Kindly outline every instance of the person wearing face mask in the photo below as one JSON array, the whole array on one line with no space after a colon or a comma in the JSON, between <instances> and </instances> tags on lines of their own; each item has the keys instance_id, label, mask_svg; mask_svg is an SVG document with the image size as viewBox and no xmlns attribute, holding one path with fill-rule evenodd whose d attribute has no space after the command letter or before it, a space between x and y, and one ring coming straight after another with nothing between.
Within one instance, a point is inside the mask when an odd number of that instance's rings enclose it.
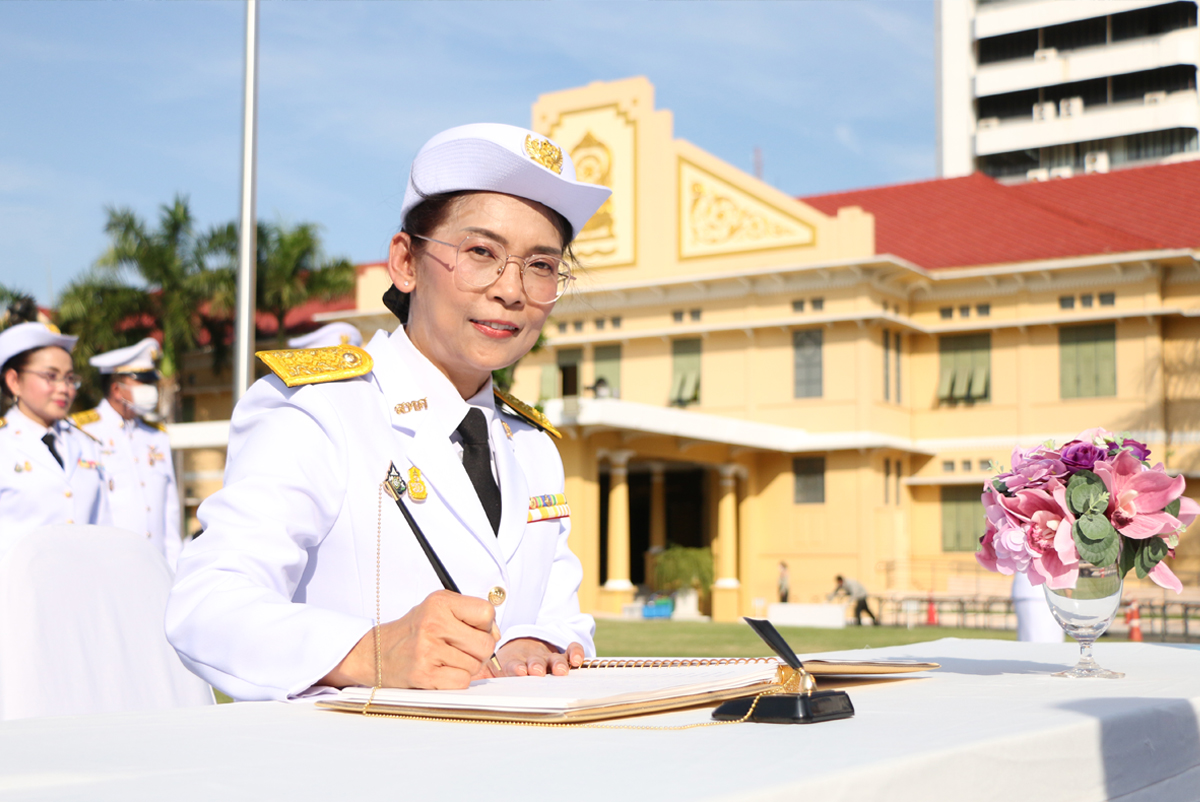
<instances>
[{"instance_id":1,"label":"person wearing face mask","mask_svg":"<svg viewBox=\"0 0 1200 802\"><path fill-rule=\"evenodd\" d=\"M73 415L72 420L86 432L99 440L108 475L113 518L116 526L144 535L160 550L173 569L182 548L179 498L166 426L150 420L157 417L159 375L154 361L160 350L154 338L146 338L137 344L94 356L89 361L105 378L105 398L95 409Z\"/></svg>"},{"instance_id":2,"label":"person wearing face mask","mask_svg":"<svg viewBox=\"0 0 1200 802\"><path fill-rule=\"evenodd\" d=\"M112 524L107 491L107 477L98 441L68 421L68 413L79 385L70 353L78 339L39 322L17 324L0 333L0 391L11 406L0 422L0 556L23 536L36 527L59 524Z\"/></svg>"}]
</instances>

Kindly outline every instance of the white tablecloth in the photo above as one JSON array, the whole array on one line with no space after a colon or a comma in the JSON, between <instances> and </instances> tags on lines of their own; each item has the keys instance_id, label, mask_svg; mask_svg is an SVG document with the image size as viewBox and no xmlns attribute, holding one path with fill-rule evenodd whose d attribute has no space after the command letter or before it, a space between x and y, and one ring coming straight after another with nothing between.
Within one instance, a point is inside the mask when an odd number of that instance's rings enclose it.
<instances>
[{"instance_id":1,"label":"white tablecloth","mask_svg":"<svg viewBox=\"0 0 1200 802\"><path fill-rule=\"evenodd\" d=\"M1150 644L1100 644L1095 651L1101 665L1126 672L1125 680L1064 680L1047 675L1075 661L1076 646L948 639L904 647L838 653L846 657L929 659L944 665L927 678L850 689L857 713L853 719L812 725L739 724L683 731L649 731L543 728L370 718L281 703L249 703L198 709L27 720L0 724L0 800L399 800L468 799L485 801L675 799L688 800L993 800L1106 800L1169 802L1200 798L1200 650ZM708 711L689 711L640 721L644 723L675 723L708 718Z\"/></svg>"}]
</instances>

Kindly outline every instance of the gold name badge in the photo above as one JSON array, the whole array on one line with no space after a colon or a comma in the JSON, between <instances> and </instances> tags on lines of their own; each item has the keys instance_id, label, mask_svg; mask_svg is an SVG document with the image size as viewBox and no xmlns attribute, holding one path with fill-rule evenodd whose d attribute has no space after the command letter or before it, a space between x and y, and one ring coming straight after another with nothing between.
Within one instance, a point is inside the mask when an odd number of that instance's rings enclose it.
<instances>
[{"instance_id":1,"label":"gold name badge","mask_svg":"<svg viewBox=\"0 0 1200 802\"><path fill-rule=\"evenodd\" d=\"M411 498L415 501L424 501L427 497L427 489L422 477L420 469L414 466L409 469L408 491Z\"/></svg>"},{"instance_id":2,"label":"gold name badge","mask_svg":"<svg viewBox=\"0 0 1200 802\"><path fill-rule=\"evenodd\" d=\"M398 414L406 414L413 411L420 411L428 409L427 397L417 400L398 403L393 410Z\"/></svg>"}]
</instances>

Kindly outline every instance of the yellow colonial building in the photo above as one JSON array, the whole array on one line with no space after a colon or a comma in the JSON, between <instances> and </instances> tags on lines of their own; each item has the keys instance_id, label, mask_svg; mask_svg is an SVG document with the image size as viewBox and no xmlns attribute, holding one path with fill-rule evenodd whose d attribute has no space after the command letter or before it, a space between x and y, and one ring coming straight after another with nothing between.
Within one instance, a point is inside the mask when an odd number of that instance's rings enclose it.
<instances>
[{"instance_id":1,"label":"yellow colonial building","mask_svg":"<svg viewBox=\"0 0 1200 802\"><path fill-rule=\"evenodd\" d=\"M635 78L544 95L532 107L532 126L569 149L581 178L613 187L613 196L580 234L574 248L585 269L546 327L544 345L516 368L513 394L540 405L561 432L574 549L585 565L581 601L585 610L619 612L652 577L646 566L668 544L713 548L715 568L710 611L718 621L756 613L775 600L781 562L790 566L791 601L815 601L832 589L836 573L859 578L873 593L997 586L978 570L972 554L982 529L979 489L994 466L1010 464L1011 450L1099 425L1146 440L1171 471L1200 476L1200 161L1006 187L981 175L801 199L792 198L674 136L671 112L656 108L651 83ZM360 267L355 310L316 315L319 320L348 319L369 334L396 324L379 300L388 284L382 264ZM1174 565L1186 584L1199 584L1200 545L1185 539Z\"/></svg>"}]
</instances>

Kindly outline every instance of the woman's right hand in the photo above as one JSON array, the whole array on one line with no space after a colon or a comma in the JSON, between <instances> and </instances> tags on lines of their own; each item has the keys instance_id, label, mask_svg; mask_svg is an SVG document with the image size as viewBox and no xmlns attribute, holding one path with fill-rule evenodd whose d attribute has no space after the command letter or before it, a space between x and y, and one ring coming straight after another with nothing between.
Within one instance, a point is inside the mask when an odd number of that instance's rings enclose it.
<instances>
[{"instance_id":1,"label":"woman's right hand","mask_svg":"<svg viewBox=\"0 0 1200 802\"><path fill-rule=\"evenodd\" d=\"M499 639L494 607L486 600L439 589L401 618L380 626L380 651L382 659L382 685L386 687L431 689L463 689L478 674L494 652ZM373 628L365 634L343 660L317 684L336 687L359 686L373 687L377 681L375 632Z\"/></svg>"}]
</instances>

